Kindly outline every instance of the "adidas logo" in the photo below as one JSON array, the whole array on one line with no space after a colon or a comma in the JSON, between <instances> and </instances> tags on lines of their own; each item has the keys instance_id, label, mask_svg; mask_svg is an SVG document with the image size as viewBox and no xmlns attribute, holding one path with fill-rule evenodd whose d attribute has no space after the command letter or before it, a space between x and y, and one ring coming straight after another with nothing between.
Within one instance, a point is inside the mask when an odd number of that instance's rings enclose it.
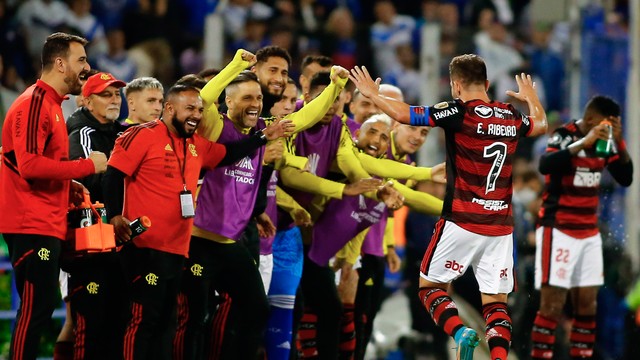
<instances>
[{"instance_id":1,"label":"adidas logo","mask_svg":"<svg viewBox=\"0 0 640 360\"><path fill-rule=\"evenodd\" d=\"M277 348L290 349L291 349L291 346L289 342L287 341L286 341L282 343L277 345Z\"/></svg>"},{"instance_id":2,"label":"adidas logo","mask_svg":"<svg viewBox=\"0 0 640 360\"><path fill-rule=\"evenodd\" d=\"M309 172L315 175L317 175L316 171L320 160L320 155L316 153L311 153L313 154L308 155L309 167Z\"/></svg>"},{"instance_id":3,"label":"adidas logo","mask_svg":"<svg viewBox=\"0 0 640 360\"><path fill-rule=\"evenodd\" d=\"M251 159L247 156L242 159L238 161L235 165L236 167L243 168L249 170L254 170L254 168L251 162Z\"/></svg>"},{"instance_id":4,"label":"adidas logo","mask_svg":"<svg viewBox=\"0 0 640 360\"><path fill-rule=\"evenodd\" d=\"M173 151L172 147L168 144L167 144L164 149L167 151Z\"/></svg>"}]
</instances>

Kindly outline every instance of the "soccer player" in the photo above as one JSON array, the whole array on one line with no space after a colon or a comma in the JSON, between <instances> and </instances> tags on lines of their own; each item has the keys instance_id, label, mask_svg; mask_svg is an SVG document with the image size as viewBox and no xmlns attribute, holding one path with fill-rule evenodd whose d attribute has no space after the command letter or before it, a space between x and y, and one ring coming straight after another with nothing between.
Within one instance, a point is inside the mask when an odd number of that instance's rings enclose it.
<instances>
[{"instance_id":1,"label":"soccer player","mask_svg":"<svg viewBox=\"0 0 640 360\"><path fill-rule=\"evenodd\" d=\"M169 90L161 119L131 128L118 138L103 181L103 187L111 196L105 199L108 216L115 229L117 239L127 244L123 247L122 254L131 285L130 316L124 339L124 359L166 358L171 351L172 322L185 259L188 254L190 237L194 214L193 196L201 168L209 169L219 165L231 164L261 148L269 139L273 140L285 134L285 124L277 123L246 138L223 145L209 141L194 133L200 124L204 107L197 88L177 84ZM154 225L147 231L131 240L130 220L147 215Z\"/></svg>"},{"instance_id":2,"label":"soccer player","mask_svg":"<svg viewBox=\"0 0 640 360\"><path fill-rule=\"evenodd\" d=\"M543 204L539 213L539 226L536 232L536 260L535 283L541 291L540 308L535 319L532 334L533 347L531 355L533 359L554 359L555 329L563 311L567 295L571 295L574 315L570 337L570 357L575 358L592 358L596 334L596 304L598 289L604 283L603 274L602 241L598 226L598 196L602 171L606 168L619 184L626 187L631 186L633 175L633 166L623 139L619 105L613 99L603 96L594 96L587 104L582 118L571 122L556 130L548 141L547 152L540 158L539 171L545 175L545 188L543 194ZM611 126L617 151L606 157L597 156L594 144L599 140L607 140L609 134L607 126ZM612 124L606 125L605 120Z\"/></svg>"},{"instance_id":3,"label":"soccer player","mask_svg":"<svg viewBox=\"0 0 640 360\"><path fill-rule=\"evenodd\" d=\"M460 359L471 359L479 340L477 332L463 325L454 303L447 293L448 284L460 276L471 266L478 280L483 306L483 315L486 321L486 334L493 359L506 359L510 342L511 326L506 303L508 293L513 290L513 220L511 212L511 167L518 139L523 136L535 136L547 132L546 116L530 76L523 74L516 76L519 92L510 91L506 93L528 104L530 116L523 115L510 104L491 101L487 93L488 85L485 61L477 55L469 54L455 57L450 64L450 82L453 101L439 103L433 106L414 106L379 95L378 81L374 81L364 67L353 68L351 78L364 96L372 100L377 107L397 121L413 125L439 126L445 130L447 159L447 188L442 215L422 263L419 297L436 322L456 340Z\"/></svg>"},{"instance_id":4,"label":"soccer player","mask_svg":"<svg viewBox=\"0 0 640 360\"><path fill-rule=\"evenodd\" d=\"M208 303L207 296L212 288L228 294L233 299L228 310L235 312L239 319L234 326L236 330L215 334L218 340L224 338L222 347L216 347L226 356L237 358L249 358L255 355L261 342L268 315L268 303L260 275L254 259L245 246L238 241L252 217L263 167L264 152L260 150L231 165L207 172L199 196L193 235L191 242L190 262L201 270L201 276L193 277L191 290L188 295L189 311L193 319L188 325L186 347L202 334ZM205 117L212 125L210 131L203 132L209 138L224 143L243 138L272 121L259 116L263 111L263 88L253 72L243 70L255 63L258 69L258 56L239 49L233 60L214 78L201 91L205 104ZM309 107L285 117L293 121L294 132L302 131L320 120L347 81L346 69L334 67L331 86ZM229 111L221 115L212 103L224 89L226 94L225 101ZM286 63L276 56L268 56L270 60L278 59L272 66L267 62L261 65L280 73ZM276 91L281 83L277 75L267 82ZM234 276L222 276L221 271L232 271Z\"/></svg>"},{"instance_id":5,"label":"soccer player","mask_svg":"<svg viewBox=\"0 0 640 360\"><path fill-rule=\"evenodd\" d=\"M164 97L164 90L162 84L156 79L152 77L142 77L131 80L123 89L129 111L127 119L124 120L124 123L129 125L142 124L158 119L162 113Z\"/></svg>"},{"instance_id":6,"label":"soccer player","mask_svg":"<svg viewBox=\"0 0 640 360\"><path fill-rule=\"evenodd\" d=\"M330 71L331 67L333 63L332 59L326 56L320 55L307 55L303 60L301 64L301 73L299 77L299 83L300 83L303 96L307 93L309 93L310 87L310 83L313 76L317 73L323 71Z\"/></svg>"}]
</instances>

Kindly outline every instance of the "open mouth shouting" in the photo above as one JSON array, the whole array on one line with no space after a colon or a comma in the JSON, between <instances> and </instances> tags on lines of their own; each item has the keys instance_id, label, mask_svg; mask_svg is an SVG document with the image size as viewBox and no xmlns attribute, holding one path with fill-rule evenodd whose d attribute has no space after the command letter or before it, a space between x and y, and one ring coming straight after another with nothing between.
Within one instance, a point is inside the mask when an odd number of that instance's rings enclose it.
<instances>
[{"instance_id":1,"label":"open mouth shouting","mask_svg":"<svg viewBox=\"0 0 640 360\"><path fill-rule=\"evenodd\" d=\"M373 145L370 144L365 147L365 153L375 157L379 156L379 149L377 146Z\"/></svg>"},{"instance_id":2,"label":"open mouth shouting","mask_svg":"<svg viewBox=\"0 0 640 360\"><path fill-rule=\"evenodd\" d=\"M185 129L188 133L192 133L195 132L199 124L199 121L191 119L189 119L185 121Z\"/></svg>"},{"instance_id":3,"label":"open mouth shouting","mask_svg":"<svg viewBox=\"0 0 640 360\"><path fill-rule=\"evenodd\" d=\"M252 123L253 124L257 123L258 117L259 117L259 113L257 108L250 108L252 109L247 109L245 112L245 119Z\"/></svg>"}]
</instances>

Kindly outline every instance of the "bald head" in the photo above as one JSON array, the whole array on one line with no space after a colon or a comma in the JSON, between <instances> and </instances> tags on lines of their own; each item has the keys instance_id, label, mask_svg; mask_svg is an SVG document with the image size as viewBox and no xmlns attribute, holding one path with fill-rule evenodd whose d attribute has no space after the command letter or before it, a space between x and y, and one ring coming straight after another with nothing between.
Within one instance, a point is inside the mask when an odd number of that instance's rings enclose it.
<instances>
[{"instance_id":1,"label":"bald head","mask_svg":"<svg viewBox=\"0 0 640 360\"><path fill-rule=\"evenodd\" d=\"M389 97L399 101L403 101L404 103L404 97L401 89L396 86L388 84L381 84L379 87L379 93L387 97Z\"/></svg>"}]
</instances>

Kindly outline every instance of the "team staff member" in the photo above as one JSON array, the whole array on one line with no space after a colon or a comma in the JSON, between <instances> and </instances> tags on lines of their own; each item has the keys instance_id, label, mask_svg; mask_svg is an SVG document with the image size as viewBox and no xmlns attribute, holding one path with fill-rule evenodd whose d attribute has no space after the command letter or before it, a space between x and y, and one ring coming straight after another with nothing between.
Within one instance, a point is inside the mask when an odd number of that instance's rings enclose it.
<instances>
[{"instance_id":1,"label":"team staff member","mask_svg":"<svg viewBox=\"0 0 640 360\"><path fill-rule=\"evenodd\" d=\"M61 265L70 275L68 282L68 298L74 325L74 359L115 359L121 356L126 308L125 284L118 254L111 252L78 255L65 248ZM68 119L67 128L69 132L70 158L75 159L86 157L91 151L100 151L108 155L112 152L117 138L126 128L117 121L122 100L119 90L127 84L115 78L110 74L101 72L88 78L83 87L83 106L77 109ZM106 197L101 188L102 173L77 179L90 190L92 202L98 201L104 203Z\"/></svg>"},{"instance_id":2,"label":"team staff member","mask_svg":"<svg viewBox=\"0 0 640 360\"><path fill-rule=\"evenodd\" d=\"M83 38L63 33L56 33L47 37L42 52L42 74L39 80L25 91L13 104L7 114L2 133L3 138L2 161L0 168L0 230L8 246L16 281L16 286L21 299L11 343L10 359L36 359L41 334L58 302L58 286L60 242L66 235L66 214L71 196L75 200L82 197L83 186L70 180L102 172L106 169L106 158L103 153L91 152L86 159L69 161L69 144L61 104L67 94L79 95L83 84L82 78L90 70L84 46L88 42Z\"/></svg>"},{"instance_id":3,"label":"team staff member","mask_svg":"<svg viewBox=\"0 0 640 360\"><path fill-rule=\"evenodd\" d=\"M486 335L493 359L506 359L511 338L511 325L506 304L507 294L513 290L513 220L511 210L512 185L511 180L512 161L518 140L521 136L535 136L546 132L547 126L545 114L530 76L523 74L516 76L519 92L507 91L508 94L528 104L530 116L523 115L510 104L491 101L487 95L488 84L485 61L477 55L460 55L450 62L450 80L452 95L456 100L437 104L431 107L419 106L412 107L405 103L379 95L378 85L370 76L366 69L357 67L352 70L352 78L363 95L371 99L377 107L397 121L414 125L440 126L445 130L447 157L447 189L441 219L438 223L430 246L425 254L421 268L420 299L437 324L456 340L460 359L471 359L479 340L476 331L463 325L454 303L446 291L449 283L460 276L472 265L479 283L486 326Z\"/></svg>"},{"instance_id":4,"label":"team staff member","mask_svg":"<svg viewBox=\"0 0 640 360\"><path fill-rule=\"evenodd\" d=\"M195 133L202 119L203 105L197 88L177 84L169 90L162 119L129 129L117 140L104 181L105 191L113 195L106 199L108 215L115 227L117 239L127 243L130 239L129 220L148 215L154 225L123 248L124 261L131 283L131 312L124 339L124 359L169 359L171 352L172 321L185 257L188 253L194 206L193 197L201 168L210 169L218 165L230 164L251 153L266 143L267 139L274 139L284 134L282 121L246 139L226 146L205 140ZM123 192L126 196L122 206Z\"/></svg>"},{"instance_id":5,"label":"team staff member","mask_svg":"<svg viewBox=\"0 0 640 360\"><path fill-rule=\"evenodd\" d=\"M601 174L605 167L619 184L626 187L631 185L633 178L633 166L623 139L619 105L613 99L603 96L595 96L587 104L582 119L571 122L555 131L548 142L547 152L541 158L539 167L546 180L542 206L539 213L539 227L536 231L536 268L535 275L536 287L541 288L540 308L535 320L532 333L533 346L531 356L535 359L550 359L554 357L553 349L557 319L561 317L567 295L571 294L574 314L570 338L570 357L575 358L592 358L595 340L597 299L598 288L603 284L602 240L598 227L598 197ZM598 157L593 146L598 139L607 140L609 130L602 120L610 120L617 151L609 157Z\"/></svg>"}]
</instances>

